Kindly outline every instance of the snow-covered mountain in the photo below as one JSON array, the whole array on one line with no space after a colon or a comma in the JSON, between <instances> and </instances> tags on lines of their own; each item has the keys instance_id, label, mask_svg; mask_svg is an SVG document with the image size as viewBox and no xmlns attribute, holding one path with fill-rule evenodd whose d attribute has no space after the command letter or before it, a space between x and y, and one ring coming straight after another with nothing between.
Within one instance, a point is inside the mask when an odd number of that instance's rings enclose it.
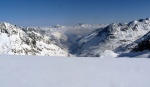
<instances>
[{"instance_id":1,"label":"snow-covered mountain","mask_svg":"<svg viewBox=\"0 0 150 87\"><path fill-rule=\"evenodd\" d=\"M128 45L125 47L125 51L128 51L128 49L131 49L130 52L139 52L147 50L150 50L150 32L149 32L142 37L138 39L132 43Z\"/></svg>"},{"instance_id":2,"label":"snow-covered mountain","mask_svg":"<svg viewBox=\"0 0 150 87\"><path fill-rule=\"evenodd\" d=\"M61 26L59 25L47 27L32 27L24 28L15 26L17 25L12 25L8 23L0 23L0 53L5 54L9 53L7 54L36 55L59 56L70 56L70 54L72 54L78 56L91 57L89 56L98 57L111 56L115 57L120 56L131 54L134 52L144 51L143 54L144 53L149 54L149 51L144 52L150 49L149 45L150 35L150 18L145 18L147 19L141 19L137 20L127 23L113 23L109 25L91 25L83 23L81 23L75 26ZM142 54L142 53L138 53L138 54Z\"/></svg>"},{"instance_id":3,"label":"snow-covered mountain","mask_svg":"<svg viewBox=\"0 0 150 87\"><path fill-rule=\"evenodd\" d=\"M38 55L55 56L69 56L68 52L64 50L60 47L54 44L49 38L49 37L38 32L33 29L26 29L12 25L8 23L0 23L0 53L3 54L13 54L20 55L18 54L23 55Z\"/></svg>"},{"instance_id":4,"label":"snow-covered mountain","mask_svg":"<svg viewBox=\"0 0 150 87\"><path fill-rule=\"evenodd\" d=\"M115 52L119 54L124 52L123 48L129 51L134 50L132 49L126 49L126 47L127 45L132 43L143 36L144 35L150 31L150 19L148 18L145 19L142 19L130 22L131 23L114 23L107 26L106 27L97 29L90 34L86 36L79 41L77 47L75 48L78 48L76 52L77 55L80 56L101 56L101 54L107 50L110 50Z\"/></svg>"},{"instance_id":5,"label":"snow-covered mountain","mask_svg":"<svg viewBox=\"0 0 150 87\"><path fill-rule=\"evenodd\" d=\"M139 57L137 56L142 57L144 57L142 56L150 58L150 32L147 33L147 34L137 40L130 44L125 47L124 52L124 53L119 55L119 57ZM127 49L131 49L130 52L128 52L129 50Z\"/></svg>"},{"instance_id":6,"label":"snow-covered mountain","mask_svg":"<svg viewBox=\"0 0 150 87\"><path fill-rule=\"evenodd\" d=\"M65 28L65 26L62 26L58 24L50 27L53 28L58 28L56 29L61 28Z\"/></svg>"},{"instance_id":7,"label":"snow-covered mountain","mask_svg":"<svg viewBox=\"0 0 150 87\"><path fill-rule=\"evenodd\" d=\"M92 25L84 23L79 23L73 27L88 27L92 26Z\"/></svg>"},{"instance_id":8,"label":"snow-covered mountain","mask_svg":"<svg viewBox=\"0 0 150 87\"><path fill-rule=\"evenodd\" d=\"M149 32L141 38L134 42L134 43L138 43L137 44L133 50L132 51L138 52L139 51L150 50L150 32Z\"/></svg>"},{"instance_id":9,"label":"snow-covered mountain","mask_svg":"<svg viewBox=\"0 0 150 87\"><path fill-rule=\"evenodd\" d=\"M73 49L74 51L74 46L77 44L78 40L89 34L96 29L99 28L105 27L107 25L102 24L104 25L94 24L96 25L91 25L83 23L80 23L74 26L68 26L58 27L60 28L52 26L46 27L28 27L27 29L33 30L43 35L44 35L48 36L51 41L60 47L71 52L72 52Z\"/></svg>"}]
</instances>

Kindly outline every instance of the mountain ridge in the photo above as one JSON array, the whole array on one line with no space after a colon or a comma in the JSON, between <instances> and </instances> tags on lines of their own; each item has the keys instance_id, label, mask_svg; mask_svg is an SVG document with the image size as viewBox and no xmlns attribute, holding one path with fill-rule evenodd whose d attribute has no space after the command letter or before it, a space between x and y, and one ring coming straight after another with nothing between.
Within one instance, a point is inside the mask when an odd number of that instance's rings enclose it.
<instances>
[{"instance_id":1,"label":"mountain ridge","mask_svg":"<svg viewBox=\"0 0 150 87\"><path fill-rule=\"evenodd\" d=\"M50 38L46 36L32 30L27 30L20 27L15 26L17 25L12 25L8 23L4 22L3 24L1 21L0 26L0 40L1 40L0 44L1 46L0 53L4 54L8 54L23 55L38 55L53 56L57 55L58 56L69 56L68 52L66 52L61 48L52 43L51 42L49 39Z\"/></svg>"},{"instance_id":2,"label":"mountain ridge","mask_svg":"<svg viewBox=\"0 0 150 87\"><path fill-rule=\"evenodd\" d=\"M93 25L82 23L79 24L75 26L64 26L58 25L50 27L29 27L25 28L10 24L5 22L1 22L0 25L0 53L5 54L10 53L8 54L35 55L58 56L70 56L72 55L82 57L101 57L102 55L106 55L107 53L111 53L114 55L120 55L126 53L130 53L134 51L136 52L141 51L149 50L149 44L150 22L150 18L145 18L147 19L141 19L129 22L130 23L114 23L107 25ZM138 50L141 49L143 50Z\"/></svg>"},{"instance_id":3,"label":"mountain ridge","mask_svg":"<svg viewBox=\"0 0 150 87\"><path fill-rule=\"evenodd\" d=\"M150 19L148 18L145 19L142 19L134 21L127 23L113 23L101 29L101 28L96 30L90 34L83 38L79 41L79 48L77 54L77 55L82 56L99 56L106 50L111 50L117 53L123 53L121 49L120 48L128 49L124 47L133 42L144 35L148 32L150 31Z\"/></svg>"}]
</instances>

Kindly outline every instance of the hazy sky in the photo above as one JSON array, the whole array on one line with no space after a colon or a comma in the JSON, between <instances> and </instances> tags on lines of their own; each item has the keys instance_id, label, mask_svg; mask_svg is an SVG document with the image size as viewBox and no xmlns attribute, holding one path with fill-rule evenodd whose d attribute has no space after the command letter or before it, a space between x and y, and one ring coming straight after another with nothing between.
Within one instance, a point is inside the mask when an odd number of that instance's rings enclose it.
<instances>
[{"instance_id":1,"label":"hazy sky","mask_svg":"<svg viewBox=\"0 0 150 87\"><path fill-rule=\"evenodd\" d=\"M86 23L94 24L98 24L102 23L103 24L115 22L128 22L136 19L150 17L150 0L0 0L0 21L3 22L7 22L21 26L48 26L57 24L64 25L72 25L83 22Z\"/></svg>"}]
</instances>

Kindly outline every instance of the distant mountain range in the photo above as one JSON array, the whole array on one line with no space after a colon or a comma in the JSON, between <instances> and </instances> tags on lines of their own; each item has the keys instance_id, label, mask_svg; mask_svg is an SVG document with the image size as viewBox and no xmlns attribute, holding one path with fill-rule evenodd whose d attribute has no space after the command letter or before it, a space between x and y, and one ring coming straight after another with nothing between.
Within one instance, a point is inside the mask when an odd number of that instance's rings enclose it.
<instances>
[{"instance_id":1,"label":"distant mountain range","mask_svg":"<svg viewBox=\"0 0 150 87\"><path fill-rule=\"evenodd\" d=\"M150 49L150 18L145 18L147 19L141 19L137 20L127 23L114 23L107 25L101 24L93 25L82 23L72 26L63 26L59 25L48 27L30 27L26 28L18 27L18 26L7 23L0 23L0 53L5 54L27 55L37 55L56 56L72 56L93 57L102 57L103 54L107 55L107 52L110 57L112 52L118 56L126 56L131 57L131 54L140 54L140 52L144 52L146 53L146 57L150 57L149 51Z\"/></svg>"}]
</instances>

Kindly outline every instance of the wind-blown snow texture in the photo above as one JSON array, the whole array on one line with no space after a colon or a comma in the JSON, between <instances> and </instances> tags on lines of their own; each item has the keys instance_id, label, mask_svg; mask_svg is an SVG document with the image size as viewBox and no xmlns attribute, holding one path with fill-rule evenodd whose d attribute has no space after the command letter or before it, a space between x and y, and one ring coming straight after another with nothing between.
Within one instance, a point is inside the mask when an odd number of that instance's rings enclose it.
<instances>
[{"instance_id":1,"label":"wind-blown snow texture","mask_svg":"<svg viewBox=\"0 0 150 87\"><path fill-rule=\"evenodd\" d=\"M149 87L150 85L150 74L149 76L150 70L149 68L150 64L150 60L146 58L103 58L75 58L55 57L47 57L27 56L12 56L0 55L0 87Z\"/></svg>"}]
</instances>

